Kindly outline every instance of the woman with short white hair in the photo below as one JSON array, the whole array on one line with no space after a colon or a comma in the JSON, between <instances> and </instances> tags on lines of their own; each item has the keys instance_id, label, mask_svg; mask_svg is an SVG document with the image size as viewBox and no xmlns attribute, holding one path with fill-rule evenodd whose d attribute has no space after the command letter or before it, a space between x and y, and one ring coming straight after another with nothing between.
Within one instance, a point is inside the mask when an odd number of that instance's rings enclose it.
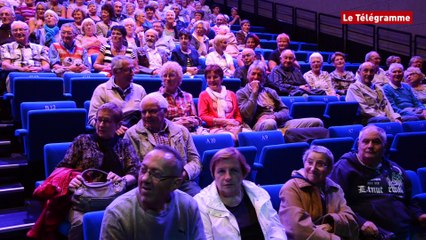
<instances>
[{"instance_id":1,"label":"woman with short white hair","mask_svg":"<svg viewBox=\"0 0 426 240\"><path fill-rule=\"evenodd\" d=\"M205 21L201 21L201 20L194 23L194 30L192 34L192 36L191 43L198 52L201 57L205 57L207 55L209 48L209 39L206 35L210 29L209 24Z\"/></svg>"},{"instance_id":2,"label":"woman with short white hair","mask_svg":"<svg viewBox=\"0 0 426 240\"><path fill-rule=\"evenodd\" d=\"M44 23L43 27L34 31L33 36L30 40L31 42L49 47L52 43L57 42L60 40L60 33L59 35L60 30L58 26L57 25L59 20L59 16L53 11L51 10L47 10L44 14Z\"/></svg>"},{"instance_id":3,"label":"woman with short white hair","mask_svg":"<svg viewBox=\"0 0 426 240\"><path fill-rule=\"evenodd\" d=\"M77 36L76 39L82 47L86 49L88 53L88 57L94 54L99 54L100 52L100 47L104 44L106 44L106 39L101 36L97 36L96 33L96 25L94 21L90 18L85 18L87 19L84 19L81 25L82 25L82 33Z\"/></svg>"},{"instance_id":4,"label":"woman with short white hair","mask_svg":"<svg viewBox=\"0 0 426 240\"><path fill-rule=\"evenodd\" d=\"M224 35L217 35L213 40L214 51L210 52L206 57L206 65L211 65L215 64L222 68L225 77L230 77L234 75L235 69L234 65L233 58L225 52L226 49L228 45L228 38Z\"/></svg>"},{"instance_id":5,"label":"woman with short white hair","mask_svg":"<svg viewBox=\"0 0 426 240\"><path fill-rule=\"evenodd\" d=\"M333 96L338 96L335 90L332 85L331 79L329 73L321 70L323 63L323 59L322 55L318 52L315 52L310 55L309 59L310 67L311 65L311 70L307 72L303 75L304 78L310 86L311 88L323 90L324 91L326 95Z\"/></svg>"},{"instance_id":6,"label":"woman with short white hair","mask_svg":"<svg viewBox=\"0 0 426 240\"><path fill-rule=\"evenodd\" d=\"M137 49L136 48L141 46L140 41L135 32L136 28L136 22L131 18L127 18L123 20L121 24L125 27L127 34L126 36L127 46L133 49Z\"/></svg>"}]
</instances>

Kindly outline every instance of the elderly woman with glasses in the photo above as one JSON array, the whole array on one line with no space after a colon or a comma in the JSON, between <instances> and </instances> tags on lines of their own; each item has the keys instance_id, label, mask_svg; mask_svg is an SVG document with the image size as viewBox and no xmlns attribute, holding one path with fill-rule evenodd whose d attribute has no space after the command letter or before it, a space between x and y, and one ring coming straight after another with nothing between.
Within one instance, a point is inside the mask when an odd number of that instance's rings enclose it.
<instances>
[{"instance_id":1,"label":"elderly woman with glasses","mask_svg":"<svg viewBox=\"0 0 426 240\"><path fill-rule=\"evenodd\" d=\"M286 230L288 239L301 240L312 239L358 239L358 226L355 214L347 204L344 195L343 191L340 186L327 177L333 168L334 158L330 150L322 146L313 145L303 154L303 168L292 173L292 178L284 184L280 192L281 203L279 213L281 222Z\"/></svg>"},{"instance_id":2,"label":"elderly woman with glasses","mask_svg":"<svg viewBox=\"0 0 426 240\"><path fill-rule=\"evenodd\" d=\"M96 36L96 26L94 21L90 18L87 18L83 20L82 25L82 33L78 35L77 35L76 39L81 46L88 51L88 56L89 56L100 53L100 49L103 44L106 44L106 39L100 36Z\"/></svg>"},{"instance_id":3,"label":"elderly woman with glasses","mask_svg":"<svg viewBox=\"0 0 426 240\"><path fill-rule=\"evenodd\" d=\"M321 70L323 63L323 59L322 55L318 52L313 52L309 57L309 61L311 69L310 71L306 72L303 76L311 88L323 90L326 95L333 96L337 96L336 92L332 85L330 76L328 72L324 71Z\"/></svg>"},{"instance_id":4,"label":"elderly woman with glasses","mask_svg":"<svg viewBox=\"0 0 426 240\"><path fill-rule=\"evenodd\" d=\"M203 221L205 234L207 239L279 239L283 240L287 239L283 227L280 222L277 213L273 207L268 194L265 190L250 181L244 180L250 172L250 167L247 163L243 155L235 148L226 148L217 152L210 161L210 171L214 181L193 198L198 202L200 214Z\"/></svg>"},{"instance_id":5,"label":"elderly woman with glasses","mask_svg":"<svg viewBox=\"0 0 426 240\"><path fill-rule=\"evenodd\" d=\"M57 168L63 167L75 169L81 171L91 168L95 168L108 172L107 179L114 181L125 181L128 190L135 186L139 168L139 160L135 151L131 143L126 139L117 136L116 132L121 126L123 115L122 109L113 103L107 103L100 106L97 110L95 118L95 125L96 133L92 134L83 134L76 137L67 152L63 160L58 164ZM69 216L71 227L68 235L69 239L83 239L82 219L84 213L77 210L71 209ZM69 182L69 189L77 189L82 183L83 179L81 175L78 175Z\"/></svg>"},{"instance_id":6,"label":"elderly woman with glasses","mask_svg":"<svg viewBox=\"0 0 426 240\"><path fill-rule=\"evenodd\" d=\"M426 106L426 85L421 82L424 81L425 77L422 73L419 67L409 67L404 73L404 79L407 84L411 87L415 96L419 99L422 104Z\"/></svg>"},{"instance_id":7,"label":"elderly woman with glasses","mask_svg":"<svg viewBox=\"0 0 426 240\"><path fill-rule=\"evenodd\" d=\"M208 54L209 50L209 38L205 35L210 31L210 27L208 23L208 22L199 20L201 21L194 22L194 27L192 35L191 44L198 52L201 57L205 57Z\"/></svg>"}]
</instances>

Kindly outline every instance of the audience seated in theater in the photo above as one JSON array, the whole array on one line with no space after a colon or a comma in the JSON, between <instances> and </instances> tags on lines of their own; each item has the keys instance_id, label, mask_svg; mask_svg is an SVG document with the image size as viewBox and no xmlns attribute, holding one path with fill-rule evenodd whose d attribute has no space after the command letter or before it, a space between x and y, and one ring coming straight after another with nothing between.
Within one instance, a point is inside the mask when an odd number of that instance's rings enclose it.
<instances>
[{"instance_id":1,"label":"audience seated in theater","mask_svg":"<svg viewBox=\"0 0 426 240\"><path fill-rule=\"evenodd\" d=\"M162 145L156 147L145 156L142 161L138 181L138 187L124 194L111 203L105 211L101 226L100 239L163 239L190 240L202 240L206 239L204 232L202 221L197 203L192 197L178 190L179 186L184 180L182 177L185 161L176 150L167 146Z\"/></svg>"},{"instance_id":2,"label":"audience seated in theater","mask_svg":"<svg viewBox=\"0 0 426 240\"><path fill-rule=\"evenodd\" d=\"M328 177L334 165L334 158L332 152L325 147L313 145L303 154L303 168L292 172L292 178L284 184L280 192L281 203L279 213L280 219L285 229L289 240L322 239L358 239L359 231L355 214L347 204L341 187Z\"/></svg>"},{"instance_id":3,"label":"audience seated in theater","mask_svg":"<svg viewBox=\"0 0 426 240\"><path fill-rule=\"evenodd\" d=\"M178 40L178 34L180 30L185 29L185 23L181 21L175 17L175 12L171 10L168 10L166 13L164 30L163 33L163 35L168 37L172 39L173 41L177 42Z\"/></svg>"},{"instance_id":4,"label":"audience seated in theater","mask_svg":"<svg viewBox=\"0 0 426 240\"><path fill-rule=\"evenodd\" d=\"M204 57L208 54L209 48L209 38L205 35L210 31L210 27L206 21L196 21L194 25L194 30L192 34L191 44L198 52L200 56L200 57Z\"/></svg>"},{"instance_id":5,"label":"audience seated in theater","mask_svg":"<svg viewBox=\"0 0 426 240\"><path fill-rule=\"evenodd\" d=\"M404 121L412 121L425 119L426 115L426 109L421 103L415 96L411 87L407 84L402 82L403 81L404 67L399 63L392 63L389 68L388 75L390 82L383 86L383 90L393 109L393 110L401 115Z\"/></svg>"},{"instance_id":6,"label":"audience seated in theater","mask_svg":"<svg viewBox=\"0 0 426 240\"><path fill-rule=\"evenodd\" d=\"M91 66L88 60L88 55L86 50L82 47L76 44L77 41L75 39L77 35L77 31L72 23L66 23L61 26L60 34L61 40L52 44L49 49L49 54L50 64L53 72L57 74L61 78L65 72L82 73L90 73Z\"/></svg>"},{"instance_id":7,"label":"audience seated in theater","mask_svg":"<svg viewBox=\"0 0 426 240\"><path fill-rule=\"evenodd\" d=\"M255 61L249 68L248 73L248 82L245 87L237 91L237 95L238 103L243 120L247 124L256 131L269 130L274 130L278 128L292 128L315 127L322 127L323 125L322 120L315 118L311 118L291 119L288 108L282 102L276 91L263 85L266 79L266 66L259 61Z\"/></svg>"},{"instance_id":8,"label":"audience seated in theater","mask_svg":"<svg viewBox=\"0 0 426 240\"><path fill-rule=\"evenodd\" d=\"M253 51L259 46L260 40L257 35L253 34L248 34L245 40L245 48L249 48L254 50ZM255 53L255 59L258 60L262 61L262 63L266 66L267 66L265 60L263 56L260 52ZM241 54L239 54L237 58L238 62L238 66L244 66L244 64L241 57Z\"/></svg>"},{"instance_id":9,"label":"audience seated in theater","mask_svg":"<svg viewBox=\"0 0 426 240\"><path fill-rule=\"evenodd\" d=\"M219 28L216 36L221 35L225 36L226 37L227 45L225 50L225 54L226 53L232 57L235 58L239 55L239 51L236 40L235 36L230 30L228 26L222 25Z\"/></svg>"},{"instance_id":10,"label":"audience seated in theater","mask_svg":"<svg viewBox=\"0 0 426 240\"><path fill-rule=\"evenodd\" d=\"M207 5L206 4L206 0L200 0L197 2L199 2L201 6L201 10L203 10L205 14L205 19L203 20L207 20L208 17L210 20L210 14L211 16L212 12L209 6ZM198 10L197 7L198 3L197 5L196 1L194 2L196 9L197 10ZM219 10L220 12L220 7Z\"/></svg>"},{"instance_id":11,"label":"audience seated in theater","mask_svg":"<svg viewBox=\"0 0 426 240\"><path fill-rule=\"evenodd\" d=\"M120 1L114 1L114 6L113 4L114 10L114 17L113 15L112 20L117 22L119 23L126 18L127 18L127 16L123 14L123 3Z\"/></svg>"},{"instance_id":12,"label":"audience seated in theater","mask_svg":"<svg viewBox=\"0 0 426 240\"><path fill-rule=\"evenodd\" d=\"M134 19L135 19L136 26L135 33L138 34L138 35L140 39L142 35L143 36L145 30L147 30L144 25L145 23L145 13L141 10L136 10Z\"/></svg>"},{"instance_id":13,"label":"audience seated in theater","mask_svg":"<svg viewBox=\"0 0 426 240\"><path fill-rule=\"evenodd\" d=\"M130 18L135 19L135 12L136 8L135 3L130 2L126 2L128 3L125 3L124 7L127 18Z\"/></svg>"},{"instance_id":14,"label":"audience seated in theater","mask_svg":"<svg viewBox=\"0 0 426 240\"><path fill-rule=\"evenodd\" d=\"M106 82L101 84L95 89L90 102L90 106L88 116L88 121L90 125L95 126L96 122L96 112L101 105L108 102L113 102L122 108L123 114L122 123L116 134L122 136L126 130L138 122L140 118L140 103L142 99L146 94L145 89L141 86L132 82L134 74L135 68L134 60L125 56L118 56L113 58L111 65L112 77Z\"/></svg>"},{"instance_id":15,"label":"audience seated in theater","mask_svg":"<svg viewBox=\"0 0 426 240\"><path fill-rule=\"evenodd\" d=\"M158 90L162 95L168 102L168 107L165 116L168 120L186 127L190 132L196 132L198 128L202 123L201 119L197 116L196 107L193 101L193 96L189 93L181 90L179 86L181 85L183 76L182 71L182 67L177 62L169 61L163 65L160 71L160 76L162 80L162 87Z\"/></svg>"},{"instance_id":16,"label":"audience seated in theater","mask_svg":"<svg viewBox=\"0 0 426 240\"><path fill-rule=\"evenodd\" d=\"M153 21L153 25L152 29L158 32L158 38L155 43L155 47L162 50L167 53L167 57L171 56L171 52L175 49L174 34L171 36L166 35L164 24L161 21L157 20Z\"/></svg>"},{"instance_id":17,"label":"audience seated in theater","mask_svg":"<svg viewBox=\"0 0 426 240\"><path fill-rule=\"evenodd\" d=\"M238 66L234 74L235 79L236 78L239 78L241 81L241 87L244 87L247 83L248 82L247 78L247 74L248 70L252 63L256 60L256 56L254 50L250 48L244 48L241 53L240 56L243 66Z\"/></svg>"},{"instance_id":18,"label":"audience seated in theater","mask_svg":"<svg viewBox=\"0 0 426 240\"><path fill-rule=\"evenodd\" d=\"M276 39L277 43L277 49L274 50L270 55L268 63L269 69L272 71L273 68L281 63L281 55L283 51L284 50L288 48L290 44L290 39L289 35L285 34L286 33L282 33L278 35ZM297 62L296 58L294 58L296 68L297 67L299 67L299 64Z\"/></svg>"},{"instance_id":19,"label":"audience seated in theater","mask_svg":"<svg viewBox=\"0 0 426 240\"><path fill-rule=\"evenodd\" d=\"M79 35L80 34L82 33L82 22L86 17L87 13L81 8L75 8L72 13L72 17L74 20L74 22L73 23L75 28L77 29Z\"/></svg>"},{"instance_id":20,"label":"audience seated in theater","mask_svg":"<svg viewBox=\"0 0 426 240\"><path fill-rule=\"evenodd\" d=\"M24 20L28 25L30 18L31 18L35 16L36 12L35 4L35 0L23 0L25 1L21 1L21 5L16 7L16 11L14 12L18 15L21 15L23 18L24 16Z\"/></svg>"},{"instance_id":21,"label":"audience seated in theater","mask_svg":"<svg viewBox=\"0 0 426 240\"><path fill-rule=\"evenodd\" d=\"M94 21L90 18L87 18L83 20L82 25L82 33L76 36L76 40L80 46L81 46L87 51L88 55L89 56L100 53L100 49L102 45L106 44L106 40L104 37L96 35L96 26Z\"/></svg>"},{"instance_id":22,"label":"audience seated in theater","mask_svg":"<svg viewBox=\"0 0 426 240\"><path fill-rule=\"evenodd\" d=\"M389 68L392 63L401 63L401 59L400 57L395 55L393 55L389 56L386 60L386 66Z\"/></svg>"},{"instance_id":23,"label":"audience seated in theater","mask_svg":"<svg viewBox=\"0 0 426 240\"><path fill-rule=\"evenodd\" d=\"M375 70L374 79L373 77L372 83L380 87L389 82L389 80L387 76L386 77L386 72L381 68L380 67L381 58L379 54L375 51L371 51L367 53L365 57L365 62L369 62L373 63ZM357 71L356 77L358 77L358 73Z\"/></svg>"},{"instance_id":24,"label":"audience seated in theater","mask_svg":"<svg viewBox=\"0 0 426 240\"><path fill-rule=\"evenodd\" d=\"M49 9L55 12L62 18L66 18L66 9L63 5L59 3L59 0L49 0L51 1L47 1L46 0L48 9ZM90 3L88 6L88 10L89 8Z\"/></svg>"},{"instance_id":25,"label":"audience seated in theater","mask_svg":"<svg viewBox=\"0 0 426 240\"><path fill-rule=\"evenodd\" d=\"M426 85L421 82L424 81L424 76L421 72L419 68L415 67L409 67L404 73L404 78L406 83L411 86L412 89L415 96L420 100L422 104L426 106Z\"/></svg>"},{"instance_id":26,"label":"audience seated in theater","mask_svg":"<svg viewBox=\"0 0 426 240\"><path fill-rule=\"evenodd\" d=\"M171 60L177 62L182 68L184 74L192 76L200 72L201 70L201 66L199 62L199 55L197 51L190 44L192 36L188 30L182 29L179 33L179 45L173 50Z\"/></svg>"},{"instance_id":27,"label":"audience seated in theater","mask_svg":"<svg viewBox=\"0 0 426 240\"><path fill-rule=\"evenodd\" d=\"M49 59L48 54L48 49L42 45L31 43L29 41L29 28L27 24L21 21L14 21L11 25L11 30L15 41L2 45L1 49L2 67L2 71L34 72L45 72L50 71ZM7 77L6 82L7 91L10 92L10 85L9 80Z\"/></svg>"},{"instance_id":28,"label":"audience seated in theater","mask_svg":"<svg viewBox=\"0 0 426 240\"><path fill-rule=\"evenodd\" d=\"M47 10L44 15L44 19L45 19L43 27L38 29L35 29L33 33L31 34L30 41L34 43L49 47L52 43L58 42L60 39L59 30L60 30L57 24L58 24L59 18L57 14L51 10Z\"/></svg>"},{"instance_id":29,"label":"audience seated in theater","mask_svg":"<svg viewBox=\"0 0 426 240\"><path fill-rule=\"evenodd\" d=\"M210 25L216 25L216 19L219 14L221 14L221 10L219 6L215 4L213 4L211 10L212 8L212 11L210 15ZM220 19L219 21L221 21Z\"/></svg>"},{"instance_id":30,"label":"audience seated in theater","mask_svg":"<svg viewBox=\"0 0 426 240\"><path fill-rule=\"evenodd\" d=\"M296 65L297 60L296 60L294 52L290 48L282 51L280 59L281 59L281 63L272 69L267 81L265 85L270 88L274 89L280 96L301 96L306 94L313 95L323 95L325 94L324 90L312 88L306 81L303 77L301 71Z\"/></svg>"},{"instance_id":31,"label":"audience seated in theater","mask_svg":"<svg viewBox=\"0 0 426 240\"><path fill-rule=\"evenodd\" d=\"M11 25L15 20L15 14L12 8L5 6L0 8L0 18L2 22L2 23L0 27L0 46L4 44L12 42L16 40L13 38L13 34L11 30Z\"/></svg>"},{"instance_id":32,"label":"audience seated in theater","mask_svg":"<svg viewBox=\"0 0 426 240\"><path fill-rule=\"evenodd\" d=\"M98 10L98 6L96 2L90 2L87 7L88 8L87 17L91 19L96 23L101 21L100 15L97 14ZM56 1L58 0L54 0L52 1ZM100 9L100 6L99 7Z\"/></svg>"},{"instance_id":33,"label":"audience seated in theater","mask_svg":"<svg viewBox=\"0 0 426 240\"><path fill-rule=\"evenodd\" d=\"M123 25L125 27L126 31L126 38L127 46L132 49L135 49L141 46L141 41L138 36L135 32L136 26L136 24L133 18L127 18L123 20L122 19L121 25Z\"/></svg>"},{"instance_id":34,"label":"audience seated in theater","mask_svg":"<svg viewBox=\"0 0 426 240\"><path fill-rule=\"evenodd\" d=\"M145 18L146 16L145 23L145 29L149 29L153 27L152 26L153 21L158 20L160 20L155 17L155 8L152 6L148 5L144 7L145 11Z\"/></svg>"},{"instance_id":35,"label":"audience seated in theater","mask_svg":"<svg viewBox=\"0 0 426 240\"><path fill-rule=\"evenodd\" d=\"M400 114L394 112L390 103L386 97L382 89L379 85L372 83L377 69L373 63L369 62L363 62L359 67L356 78L357 78L356 82L350 85L347 92L346 99L347 102L358 102L360 106L362 120L363 124L375 122L401 122L402 120Z\"/></svg>"},{"instance_id":36,"label":"audience seated in theater","mask_svg":"<svg viewBox=\"0 0 426 240\"><path fill-rule=\"evenodd\" d=\"M235 33L236 39L237 39L237 43L240 49L245 47L245 40L248 34L250 34L250 29L251 25L249 20L242 20L240 24L240 27L241 29Z\"/></svg>"},{"instance_id":37,"label":"audience seated in theater","mask_svg":"<svg viewBox=\"0 0 426 240\"><path fill-rule=\"evenodd\" d=\"M231 10L230 21L229 19L228 25L230 26L235 25L239 25L241 23L241 19L239 15L238 14L238 9L236 7L232 7Z\"/></svg>"},{"instance_id":38,"label":"audience seated in theater","mask_svg":"<svg viewBox=\"0 0 426 240\"><path fill-rule=\"evenodd\" d=\"M185 27L190 21L189 17L190 17L189 15L185 14L180 10L182 10L182 6L180 4L176 3L172 5L170 9L171 10L174 12L175 16L175 23L181 27ZM167 16L167 11L166 14Z\"/></svg>"},{"instance_id":39,"label":"audience seated in theater","mask_svg":"<svg viewBox=\"0 0 426 240\"><path fill-rule=\"evenodd\" d=\"M145 42L146 42L145 46L136 49L137 59L140 71L140 73L158 75L161 67L167 60L167 53L163 50L155 46L158 39L158 32L153 29L148 29L145 33Z\"/></svg>"},{"instance_id":40,"label":"audience seated in theater","mask_svg":"<svg viewBox=\"0 0 426 240\"><path fill-rule=\"evenodd\" d=\"M139 160L133 147L129 140L119 137L115 134L121 125L122 113L120 107L113 103L106 103L98 108L95 117L95 124L96 134L83 134L76 137L67 152L64 158L57 166L57 168L63 167L75 169L82 171L91 168L99 169L108 173L107 178L114 182L122 181L126 182L127 189L132 189L135 185L138 176ZM71 226L68 235L69 239L83 239L83 233L82 222L84 213L72 207L69 214L69 219ZM79 188L82 184L83 179L81 175L77 175L69 184L70 191L73 191Z\"/></svg>"},{"instance_id":41,"label":"audience seated in theater","mask_svg":"<svg viewBox=\"0 0 426 240\"><path fill-rule=\"evenodd\" d=\"M228 26L225 16L222 14L218 14L215 19L215 25L214 25L210 28L216 33L214 34L218 34L219 28L219 27L223 25Z\"/></svg>"},{"instance_id":42,"label":"audience seated in theater","mask_svg":"<svg viewBox=\"0 0 426 240\"><path fill-rule=\"evenodd\" d=\"M346 57L344 53L340 52L336 52L331 56L331 60L335 68L335 70L329 74L332 82L333 87L338 95L346 95L347 90L351 83L355 82L355 76L353 72L349 71L345 71L345 65Z\"/></svg>"},{"instance_id":43,"label":"audience seated in theater","mask_svg":"<svg viewBox=\"0 0 426 240\"><path fill-rule=\"evenodd\" d=\"M204 15L205 15L203 11L201 10L195 10L197 11L193 12L193 17L191 17L191 20L189 24L188 25L187 29L191 31L191 32L196 29L193 28L195 28L195 24L196 22L204 20Z\"/></svg>"},{"instance_id":44,"label":"audience seated in theater","mask_svg":"<svg viewBox=\"0 0 426 240\"><path fill-rule=\"evenodd\" d=\"M311 69L310 71L306 72L303 76L303 77L312 89L318 89L324 91L326 95L331 96L336 96L336 92L333 87L332 85L330 76L328 72L324 71L321 70L323 63L323 59L322 55L318 52L313 52L309 57L309 61Z\"/></svg>"},{"instance_id":45,"label":"audience seated in theater","mask_svg":"<svg viewBox=\"0 0 426 240\"><path fill-rule=\"evenodd\" d=\"M206 57L206 65L212 65L214 64L220 66L224 72L224 76L226 77L230 77L234 75L235 69L233 59L230 55L225 52L226 49L228 44L227 39L228 39L226 36L222 35L218 35L214 38L213 43L214 51L210 52Z\"/></svg>"},{"instance_id":46,"label":"audience seated in theater","mask_svg":"<svg viewBox=\"0 0 426 240\"><path fill-rule=\"evenodd\" d=\"M182 175L183 181L179 189L193 196L197 194L201 190L197 183L194 181L201 171L200 157L195 146L191 135L186 127L172 122L165 117L168 109L168 102L159 92L155 92L149 94L142 99L141 104L141 120L135 125L126 131L124 138L131 141L140 159L143 159L155 146L162 145L168 145L175 149L183 159L184 163L184 170Z\"/></svg>"},{"instance_id":47,"label":"audience seated in theater","mask_svg":"<svg viewBox=\"0 0 426 240\"><path fill-rule=\"evenodd\" d=\"M75 0L74 3L70 3L67 7L67 12L66 16L68 19L72 19L72 13L76 7L81 8L86 12L87 12L87 7L84 0Z\"/></svg>"},{"instance_id":48,"label":"audience seated in theater","mask_svg":"<svg viewBox=\"0 0 426 240\"><path fill-rule=\"evenodd\" d=\"M36 5L36 15L29 19L28 23L30 31L30 34L34 32L36 30L34 29L39 29L43 28L44 24L44 15L46 11L47 9L48 11L47 4L43 2L38 2Z\"/></svg>"},{"instance_id":49,"label":"audience seated in theater","mask_svg":"<svg viewBox=\"0 0 426 240\"><path fill-rule=\"evenodd\" d=\"M96 25L97 31L97 35L103 37L108 37L108 33L111 29L112 32L112 27L119 25L119 24L111 19L114 17L114 9L112 5L107 3L101 6L101 21L97 22Z\"/></svg>"},{"instance_id":50,"label":"audience seated in theater","mask_svg":"<svg viewBox=\"0 0 426 240\"><path fill-rule=\"evenodd\" d=\"M286 240L285 230L279 220L278 215L271 203L269 194L262 188L251 182L243 179L250 174L250 167L247 163L243 155L235 148L226 148L217 152L213 157L210 163L210 171L214 181L194 197L199 206L202 220L203 220L206 239L279 239Z\"/></svg>"},{"instance_id":51,"label":"audience seated in theater","mask_svg":"<svg viewBox=\"0 0 426 240\"><path fill-rule=\"evenodd\" d=\"M240 113L236 96L234 92L227 90L225 86L222 85L224 74L223 76L223 71L218 65L210 65L206 67L204 75L208 86L205 91L201 92L199 97L198 108L199 116L206 124L206 126L211 134L220 133L228 133L232 134L234 140L237 140L238 135L242 130L244 124ZM248 128L250 127L246 126L244 127Z\"/></svg>"},{"instance_id":52,"label":"audience seated in theater","mask_svg":"<svg viewBox=\"0 0 426 240\"><path fill-rule=\"evenodd\" d=\"M403 169L395 163L387 159L384 155L386 140L386 133L383 129L373 125L369 125L360 132L358 140L358 152L345 153L335 165L329 177L342 187L348 204L356 214L358 223L360 230L361 239L412 239L425 239L424 235L415 236L415 234L425 230L426 222L426 215L422 211L411 199L411 185L410 180Z\"/></svg>"},{"instance_id":53,"label":"audience seated in theater","mask_svg":"<svg viewBox=\"0 0 426 240\"><path fill-rule=\"evenodd\" d=\"M189 23L191 15L192 12L196 10L195 9L192 4L193 3L189 3L189 0L182 0L180 4L181 6L180 16L181 15L186 16L188 20L186 23ZM175 3L178 3L180 1L175 1Z\"/></svg>"},{"instance_id":54,"label":"audience seated in theater","mask_svg":"<svg viewBox=\"0 0 426 240\"><path fill-rule=\"evenodd\" d=\"M409 67L416 67L420 69L421 71L423 67L423 62L424 62L423 58L420 56L415 56L411 57L411 58L409 62Z\"/></svg>"},{"instance_id":55,"label":"audience seated in theater","mask_svg":"<svg viewBox=\"0 0 426 240\"><path fill-rule=\"evenodd\" d=\"M135 62L135 71L138 72L138 66L136 63L137 59L136 58L135 50L130 48L125 45L125 41L127 34L125 28L121 25L116 25L111 28L111 35L109 44L102 45L99 53L94 64L94 69L109 76L111 75L111 62L113 57L120 56L126 56L132 58Z\"/></svg>"}]
</instances>

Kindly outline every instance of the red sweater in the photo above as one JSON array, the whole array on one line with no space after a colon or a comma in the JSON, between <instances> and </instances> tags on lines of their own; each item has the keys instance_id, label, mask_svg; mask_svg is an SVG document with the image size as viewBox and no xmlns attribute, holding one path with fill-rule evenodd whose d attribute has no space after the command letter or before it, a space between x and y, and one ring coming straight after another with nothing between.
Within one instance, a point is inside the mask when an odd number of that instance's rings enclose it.
<instances>
[{"instance_id":1,"label":"red sweater","mask_svg":"<svg viewBox=\"0 0 426 240\"><path fill-rule=\"evenodd\" d=\"M200 117L207 125L207 127L215 127L213 123L213 119L218 117L217 113L216 104L205 90L199 94L198 108L198 112ZM240 113L236 96L234 92L227 90L226 101L228 102L232 102L232 111L228 112L225 117L228 119L234 119L241 123L242 123L242 118Z\"/></svg>"}]
</instances>

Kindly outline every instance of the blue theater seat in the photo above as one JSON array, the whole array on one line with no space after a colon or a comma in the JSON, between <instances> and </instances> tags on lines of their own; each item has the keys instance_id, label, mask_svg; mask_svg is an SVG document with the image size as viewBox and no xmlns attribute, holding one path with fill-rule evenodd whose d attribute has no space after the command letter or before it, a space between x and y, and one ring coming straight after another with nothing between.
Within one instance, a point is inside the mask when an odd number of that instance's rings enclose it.
<instances>
[{"instance_id":1,"label":"blue theater seat","mask_svg":"<svg viewBox=\"0 0 426 240\"><path fill-rule=\"evenodd\" d=\"M229 134L210 134L206 135L194 135L193 138L194 143L197 150L201 158L203 155L204 151L209 150L218 149L222 149L228 147L233 147L234 145L234 140L233 140L231 135Z\"/></svg>"},{"instance_id":2,"label":"blue theater seat","mask_svg":"<svg viewBox=\"0 0 426 240\"><path fill-rule=\"evenodd\" d=\"M402 125L404 132L425 132L426 130L426 120L421 120L423 121L415 121L403 122Z\"/></svg>"},{"instance_id":3,"label":"blue theater seat","mask_svg":"<svg viewBox=\"0 0 426 240\"><path fill-rule=\"evenodd\" d=\"M326 106L326 102L296 102L294 103L293 103L290 109L290 116L296 119L301 118L313 117L322 119L325 111Z\"/></svg>"},{"instance_id":4,"label":"blue theater seat","mask_svg":"<svg viewBox=\"0 0 426 240\"><path fill-rule=\"evenodd\" d=\"M262 185L261 187L265 189L268 193L270 195L270 199L273 207L278 213L280 205L281 201L279 195L281 189L283 185L284 184L275 184L271 185Z\"/></svg>"},{"instance_id":5,"label":"blue theater seat","mask_svg":"<svg viewBox=\"0 0 426 240\"><path fill-rule=\"evenodd\" d=\"M318 145L323 146L329 149L333 154L335 162L337 162L343 154L344 154L351 151L354 144L354 139L350 137L344 137L340 138L332 138L320 139L316 139L311 142L311 145Z\"/></svg>"},{"instance_id":6,"label":"blue theater seat","mask_svg":"<svg viewBox=\"0 0 426 240\"><path fill-rule=\"evenodd\" d=\"M255 161L256 163L260 163L259 161L259 157L262 150L265 146L272 145L283 144L284 142L284 138L281 131L256 131L258 132L252 131L254 132L242 132L238 134L239 146L253 146L257 148L257 152L258 154Z\"/></svg>"},{"instance_id":7,"label":"blue theater seat","mask_svg":"<svg viewBox=\"0 0 426 240\"><path fill-rule=\"evenodd\" d=\"M363 125L359 124L354 124L352 125L336 126L332 126L328 128L329 132L331 138L342 137L350 137L354 139L354 140L358 138L359 134L363 127Z\"/></svg>"},{"instance_id":8,"label":"blue theater seat","mask_svg":"<svg viewBox=\"0 0 426 240\"><path fill-rule=\"evenodd\" d=\"M426 153L425 149L426 137L426 132L404 132L402 133L397 133L394 137L392 144L390 148L390 152L389 156L391 160L395 162L407 170L415 170L421 167L426 166Z\"/></svg>"},{"instance_id":9,"label":"blue theater seat","mask_svg":"<svg viewBox=\"0 0 426 240\"><path fill-rule=\"evenodd\" d=\"M357 121L357 115L359 107L359 104L356 102L343 102L340 101L336 102L328 102L326 108L324 112L324 122L327 127L329 126L333 126L346 125L352 124Z\"/></svg>"},{"instance_id":10,"label":"blue theater seat","mask_svg":"<svg viewBox=\"0 0 426 240\"><path fill-rule=\"evenodd\" d=\"M83 217L83 231L84 239L87 240L91 240L100 239L100 234L101 226L104 214L104 211L95 211L93 212L89 212L84 214Z\"/></svg>"},{"instance_id":11,"label":"blue theater seat","mask_svg":"<svg viewBox=\"0 0 426 240\"><path fill-rule=\"evenodd\" d=\"M93 93L97 86L108 81L108 78L104 76L105 77L91 77L89 78L85 77L81 77L71 78L71 81L70 92L72 100L74 100L79 108L83 108L84 106L84 102L91 99Z\"/></svg>"}]
</instances>

